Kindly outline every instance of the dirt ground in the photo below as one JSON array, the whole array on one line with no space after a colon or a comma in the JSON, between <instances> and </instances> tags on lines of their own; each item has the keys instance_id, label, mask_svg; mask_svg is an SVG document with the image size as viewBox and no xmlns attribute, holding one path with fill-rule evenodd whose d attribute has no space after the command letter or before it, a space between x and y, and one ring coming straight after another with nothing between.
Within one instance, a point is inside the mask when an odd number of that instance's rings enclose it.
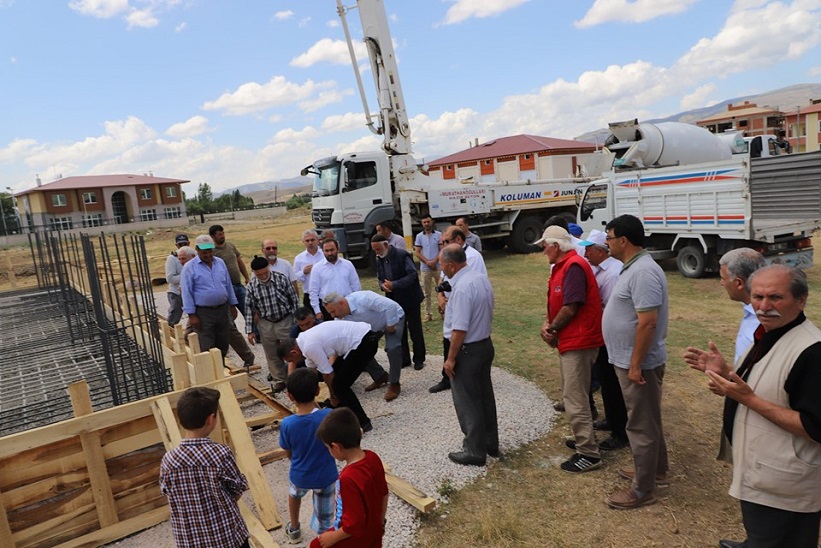
<instances>
[{"instance_id":1,"label":"dirt ground","mask_svg":"<svg viewBox=\"0 0 821 548\"><path fill-rule=\"evenodd\" d=\"M738 503L727 494L731 473L730 465L716 461L722 401L706 389L706 377L685 367L679 355L688 344L704 345L711 338L730 354L740 316L739 304L730 302L715 276L697 280L683 279L667 265L670 296L670 333L667 340L670 357L664 382L663 419L670 460L671 487L660 489L658 504L631 511L610 510L605 503L606 496L628 485L616 475L619 467L631 464L629 450L605 453L603 469L579 475L565 473L557 466L572 454L563 444L571 432L562 414L548 435L510 454L490 467L486 477L449 497L451 502L423 520L416 542L423 547L514 547L609 547L658 546L699 547L716 546L719 538L744 539ZM497 344L496 364L528 378L554 399L558 397L557 355L540 344L533 330L543 312L546 271L543 257L508 255L505 251L484 254L497 299L494 339ZM291 260L302 248L299 242L301 231L309 225L309 217L297 213L281 219L225 227L249 261L257 247L260 233L273 233L280 241L280 255ZM160 230L147 237L152 274L159 270L170 248L174 230ZM0 251L0 291L9 288L5 272L11 255L13 264L31 262L28 250ZM821 268L809 269L810 297L807 313L811 320L819 313L817 294L821 291ZM191 237L205 231L205 227L189 227ZM17 278L17 285L31 283L33 278ZM435 340L436 334L426 324L426 335ZM522 313L535 316L523 324Z\"/></svg>"}]
</instances>

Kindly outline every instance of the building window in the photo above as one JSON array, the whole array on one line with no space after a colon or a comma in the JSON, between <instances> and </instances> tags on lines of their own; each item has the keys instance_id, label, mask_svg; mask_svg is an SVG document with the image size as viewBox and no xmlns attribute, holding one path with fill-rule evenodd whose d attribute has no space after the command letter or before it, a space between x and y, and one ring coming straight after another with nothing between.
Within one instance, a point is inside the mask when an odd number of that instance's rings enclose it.
<instances>
[{"instance_id":1,"label":"building window","mask_svg":"<svg viewBox=\"0 0 821 548\"><path fill-rule=\"evenodd\" d=\"M67 205L66 196L63 194L53 194L51 198L52 200L52 205L55 207L63 207Z\"/></svg>"},{"instance_id":2,"label":"building window","mask_svg":"<svg viewBox=\"0 0 821 548\"><path fill-rule=\"evenodd\" d=\"M740 120L739 123L739 127L742 128L746 128L748 125L748 121L746 120Z\"/></svg>"},{"instance_id":3,"label":"building window","mask_svg":"<svg viewBox=\"0 0 821 548\"><path fill-rule=\"evenodd\" d=\"M70 217L61 217L59 218L53 218L49 220L49 225L52 230L68 230L73 228L72 221Z\"/></svg>"},{"instance_id":4,"label":"building window","mask_svg":"<svg viewBox=\"0 0 821 548\"><path fill-rule=\"evenodd\" d=\"M84 214L82 222L84 228L95 227L99 227L103 225L102 214L98 213L85 215Z\"/></svg>"},{"instance_id":5,"label":"building window","mask_svg":"<svg viewBox=\"0 0 821 548\"><path fill-rule=\"evenodd\" d=\"M97 202L96 192L86 192L84 193L83 194L83 203L86 204L96 204Z\"/></svg>"},{"instance_id":6,"label":"building window","mask_svg":"<svg viewBox=\"0 0 821 548\"><path fill-rule=\"evenodd\" d=\"M157 221L156 210L152 209L144 209L146 210L141 210L140 215L141 221L145 222L150 221Z\"/></svg>"},{"instance_id":7,"label":"building window","mask_svg":"<svg viewBox=\"0 0 821 548\"><path fill-rule=\"evenodd\" d=\"M181 218L181 209L178 205L174 207L166 207L164 211L166 219L170 219Z\"/></svg>"},{"instance_id":8,"label":"building window","mask_svg":"<svg viewBox=\"0 0 821 548\"><path fill-rule=\"evenodd\" d=\"M152 189L148 188L144 188L140 189L140 195L142 200L151 200L152 198Z\"/></svg>"},{"instance_id":9,"label":"building window","mask_svg":"<svg viewBox=\"0 0 821 548\"><path fill-rule=\"evenodd\" d=\"M176 187L170 186L169 187L165 187L165 191L166 197L171 198L173 198L177 196L177 191Z\"/></svg>"}]
</instances>

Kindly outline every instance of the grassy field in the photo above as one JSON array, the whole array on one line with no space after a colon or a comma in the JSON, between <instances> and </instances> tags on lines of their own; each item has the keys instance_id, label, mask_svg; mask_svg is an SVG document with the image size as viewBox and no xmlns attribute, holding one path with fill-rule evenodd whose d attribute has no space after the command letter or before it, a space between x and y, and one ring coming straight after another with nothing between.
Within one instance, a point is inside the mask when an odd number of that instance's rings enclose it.
<instances>
[{"instance_id":1,"label":"grassy field","mask_svg":"<svg viewBox=\"0 0 821 548\"><path fill-rule=\"evenodd\" d=\"M618 468L631 462L628 450L604 454L604 469L579 476L562 472L557 465L571 455L563 440L571 434L562 414L549 435L506 456L503 461L490 467L486 477L452 496L450 503L424 519L417 541L421 547L526 546L540 547L715 546L719 538L744 539L737 502L727 495L731 471L729 465L715 461L722 401L707 390L705 377L686 368L680 356L687 345L704 346L710 339L731 356L741 311L739 304L728 300L716 277L694 280L682 278L671 263L665 263L670 293L669 355L663 398L664 427L670 455L671 487L660 490L659 504L632 511L609 510L604 502L607 496L627 484L617 476ZM531 380L554 399L558 398L558 354L543 343L538 333L543 320L548 265L543 255L515 255L499 251L484 253L496 298L493 336L496 349L496 365ZM311 224L305 212L257 222L223 222L228 240L236 244L248 261L258 252L262 237L278 238L280 255L290 261L301 250L300 233ZM146 235L152 275L160 276L176 230L158 230ZM0 250L0 275L10 263L15 266L31 262L28 249ZM811 285L807 312L810 319L817 316L813 298L821 288L821 271L816 266L808 271ZM441 353L441 322L424 324L430 354ZM361 273L364 289L375 289L375 275ZM208 228L194 225L186 230L191 238ZM0 291L9 288L5 275L0 282ZM17 278L18 287L34 278ZM532 421L548 420L541 416L532 416Z\"/></svg>"}]
</instances>

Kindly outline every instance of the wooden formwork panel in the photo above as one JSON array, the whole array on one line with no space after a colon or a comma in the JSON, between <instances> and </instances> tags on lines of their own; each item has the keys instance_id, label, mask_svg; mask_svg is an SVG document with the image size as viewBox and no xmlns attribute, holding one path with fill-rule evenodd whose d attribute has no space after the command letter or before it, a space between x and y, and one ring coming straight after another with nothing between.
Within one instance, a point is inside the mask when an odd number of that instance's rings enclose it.
<instances>
[{"instance_id":1,"label":"wooden formwork panel","mask_svg":"<svg viewBox=\"0 0 821 548\"><path fill-rule=\"evenodd\" d=\"M159 467L165 448L152 409L152 403L161 399L174 407L182 392L172 393L77 417L73 419L4 437L0 441L0 544L3 548L56 546L98 546L168 519L167 503L159 488ZM247 379L243 374L206 384L227 393L247 387ZM272 515L279 518L274 507Z\"/></svg>"}]
</instances>

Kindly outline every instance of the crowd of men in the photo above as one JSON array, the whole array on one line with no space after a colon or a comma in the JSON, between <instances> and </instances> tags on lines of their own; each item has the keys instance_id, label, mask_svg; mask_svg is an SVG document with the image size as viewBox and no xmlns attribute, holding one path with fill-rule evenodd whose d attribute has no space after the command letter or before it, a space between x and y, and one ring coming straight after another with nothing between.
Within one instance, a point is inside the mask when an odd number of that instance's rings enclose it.
<instances>
[{"instance_id":1,"label":"crowd of men","mask_svg":"<svg viewBox=\"0 0 821 548\"><path fill-rule=\"evenodd\" d=\"M342 257L332 231L321 235L307 229L301 237L305 248L291 263L277 256L278 242L267 238L248 268L219 225L197 237L192 250L186 235L176 236L177 251L166 261L170 323L179 322L184 311L204 348L234 349L247 366L254 361L248 344L262 343L274 392L283 390L287 373L299 367L315 368L328 385L331 405L351 408L365 433L374 427L351 386L364 371L372 377L367 392L388 385L384 400L391 401L400 396L402 368L423 369L427 352L421 323L433 321L434 307L442 318L443 366L441 380L428 389L432 394L450 389L463 438L462 447L447 456L460 465L482 465L499 454L499 439L491 371L495 351L491 337L494 295L481 252L481 241L463 218L439 232L430 216L425 216L410 253L390 222L380 223L371 241L380 293L362 291L359 277L351 262ZM645 248L645 230L638 217L623 215L584 236L579 226L551 217L539 241L550 265L542 340L558 352L562 403L573 437L565 442L575 452L560 468L568 473L585 473L603 467L601 452L629 448L634 465L617 471L631 486L607 497L610 508L628 510L656 503L658 490L669 485L669 466L661 412L669 312L666 276ZM724 397L722 453L734 462L731 495L740 500L747 541L720 540L719 546L816 546L821 512L821 400L816 395L821 386L821 332L802 314L809 290L803 272L784 265L767 265L759 252L745 248L727 252L720 260L721 283L730 298L743 304L743 315L731 364L711 342L706 350L690 346L683 357L686 363L709 377L709 390ZM600 385L605 418L598 421L591 391ZM388 372L374 359L379 340L385 339ZM246 337L240 336L233 322L239 312L245 316ZM596 431L609 431L608 438L597 442Z\"/></svg>"}]
</instances>

